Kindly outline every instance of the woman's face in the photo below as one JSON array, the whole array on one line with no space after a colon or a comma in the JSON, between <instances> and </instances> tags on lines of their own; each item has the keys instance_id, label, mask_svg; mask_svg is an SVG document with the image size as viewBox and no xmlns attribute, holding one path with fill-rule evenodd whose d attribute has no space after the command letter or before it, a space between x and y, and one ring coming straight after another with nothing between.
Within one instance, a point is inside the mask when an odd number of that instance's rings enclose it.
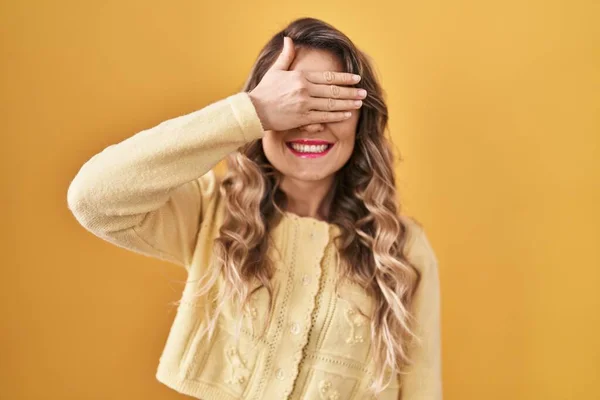
<instances>
[{"instance_id":1,"label":"woman's face","mask_svg":"<svg viewBox=\"0 0 600 400\"><path fill-rule=\"evenodd\" d=\"M360 110L351 110L352 116L344 121L329 123L319 123L302 126L291 130L283 131L266 131L262 139L262 144L266 157L273 166L284 175L284 179L290 178L303 181L310 181L333 180L334 175L348 160L353 152L357 125ZM345 72L340 61L332 54L327 51L307 48L296 48L296 55L289 70L314 71L326 71Z\"/></svg>"}]
</instances>

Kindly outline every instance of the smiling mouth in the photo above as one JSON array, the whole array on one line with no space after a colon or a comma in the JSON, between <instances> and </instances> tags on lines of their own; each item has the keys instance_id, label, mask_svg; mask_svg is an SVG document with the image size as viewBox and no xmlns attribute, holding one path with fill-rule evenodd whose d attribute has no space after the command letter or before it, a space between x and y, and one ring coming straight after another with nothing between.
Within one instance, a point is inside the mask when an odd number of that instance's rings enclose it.
<instances>
[{"instance_id":1,"label":"smiling mouth","mask_svg":"<svg viewBox=\"0 0 600 400\"><path fill-rule=\"evenodd\" d=\"M329 151L335 144L328 142L320 140L293 140L295 141L286 142L286 145L294 155L303 158L311 158L320 157L326 155Z\"/></svg>"}]
</instances>

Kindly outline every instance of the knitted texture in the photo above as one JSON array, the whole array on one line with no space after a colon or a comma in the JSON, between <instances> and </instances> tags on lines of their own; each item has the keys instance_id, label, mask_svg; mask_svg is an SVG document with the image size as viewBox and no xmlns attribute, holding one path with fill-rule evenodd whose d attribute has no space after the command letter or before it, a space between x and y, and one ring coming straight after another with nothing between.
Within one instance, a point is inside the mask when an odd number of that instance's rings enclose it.
<instances>
[{"instance_id":1,"label":"knitted texture","mask_svg":"<svg viewBox=\"0 0 600 400\"><path fill-rule=\"evenodd\" d=\"M174 390L202 400L265 399L307 399L350 400L371 398L366 390L374 377L373 355L370 340L370 323L375 303L362 287L350 282L342 282L338 292L333 291L338 255L333 240L341 231L337 225L287 212L271 233L273 244L266 252L276 266L273 280L275 299L272 319L263 340L256 336L267 315L268 300L266 289L259 289L252 295L250 311L241 316L234 315L234 305L226 304L212 339L200 333L204 326L203 311L193 299L199 277L214 265L213 244L223 220L225 202L219 190L220 181L212 169L217 162L247 142L262 138L265 132L247 93L240 92L185 115L170 119L105 148L85 163L70 184L67 195L68 207L81 225L98 237L122 248L179 265L186 269L188 278L156 372L156 379ZM410 353L414 363L408 374L398 376L378 399L435 400L442 398L440 349L439 288L437 261L423 228L408 216L400 216L408 229L407 256L421 274L415 300L416 332L422 343ZM244 318L239 342L234 340L234 324L240 318ZM221 277L216 283L217 288L224 283Z\"/></svg>"}]
</instances>

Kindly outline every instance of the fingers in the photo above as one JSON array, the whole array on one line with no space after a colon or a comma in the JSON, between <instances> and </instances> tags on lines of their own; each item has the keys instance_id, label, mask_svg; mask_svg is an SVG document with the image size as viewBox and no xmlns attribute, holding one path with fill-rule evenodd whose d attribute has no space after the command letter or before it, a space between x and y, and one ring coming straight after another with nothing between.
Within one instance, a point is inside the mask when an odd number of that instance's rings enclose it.
<instances>
[{"instance_id":1,"label":"fingers","mask_svg":"<svg viewBox=\"0 0 600 400\"><path fill-rule=\"evenodd\" d=\"M334 113L338 111L345 111L359 109L363 104L362 100L367 96L367 92L363 89L339 86L335 84L317 84L308 82L308 94L310 97L306 103L309 110L313 110L318 112L312 114L312 118L317 119L317 122L327 122L329 118L334 118L335 122L345 119L343 113ZM337 78L343 80L355 75L342 73L333 73L331 81L335 82L336 78L335 74L338 74ZM327 76L328 72L307 73L323 77Z\"/></svg>"},{"instance_id":2,"label":"fingers","mask_svg":"<svg viewBox=\"0 0 600 400\"><path fill-rule=\"evenodd\" d=\"M341 85L352 85L357 83L360 81L361 77L358 75L343 72L325 71L312 71L310 72L305 72L306 79L313 83L318 84Z\"/></svg>"},{"instance_id":3,"label":"fingers","mask_svg":"<svg viewBox=\"0 0 600 400\"><path fill-rule=\"evenodd\" d=\"M357 109L361 107L363 103L361 100L351 100L328 98L311 98L308 103L309 110L337 111Z\"/></svg>"},{"instance_id":4,"label":"fingers","mask_svg":"<svg viewBox=\"0 0 600 400\"><path fill-rule=\"evenodd\" d=\"M283 48L281 52L276 60L271 67L271 69L287 70L291 64L295 56L295 51L293 42L291 38L286 36L284 39Z\"/></svg>"},{"instance_id":5,"label":"fingers","mask_svg":"<svg viewBox=\"0 0 600 400\"><path fill-rule=\"evenodd\" d=\"M333 85L315 84L309 83L308 89L308 93L313 97L329 98L352 99L364 99L368 93L364 89L344 87Z\"/></svg>"},{"instance_id":6,"label":"fingers","mask_svg":"<svg viewBox=\"0 0 600 400\"><path fill-rule=\"evenodd\" d=\"M352 112L346 111L310 111L305 114L305 124L322 123L326 123L337 122L346 120L352 116Z\"/></svg>"}]
</instances>

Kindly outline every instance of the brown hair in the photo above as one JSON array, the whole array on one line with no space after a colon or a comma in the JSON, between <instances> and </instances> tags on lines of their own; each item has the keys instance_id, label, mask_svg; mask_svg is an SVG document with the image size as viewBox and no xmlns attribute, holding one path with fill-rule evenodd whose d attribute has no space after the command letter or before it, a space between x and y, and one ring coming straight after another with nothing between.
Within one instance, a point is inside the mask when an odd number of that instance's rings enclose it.
<instances>
[{"instance_id":1,"label":"brown hair","mask_svg":"<svg viewBox=\"0 0 600 400\"><path fill-rule=\"evenodd\" d=\"M385 136L388 120L388 111L380 85L368 56L356 47L348 37L332 26L316 18L302 18L294 21L272 37L260 52L242 91L251 91L260 81L282 50L284 36L291 37L296 48L303 47L325 50L337 56L347 72L361 75L360 87L367 89L368 95L363 104L357 126L355 149L349 160L336 174L333 203L328 222L337 224L341 229L341 235L336 242L340 257L341 279L348 278L360 285L374 298L376 306L371 323L371 337L376 365L376 377L371 388L376 393L385 388L386 369L394 376L410 363L408 348L412 334L411 300L418 281L418 273L405 257L403 251L406 239L406 230L399 216L391 143ZM228 156L229 171L223 180L221 189L226 201L226 212L215 249L221 268L214 268L214 274L223 274L227 286L221 296L237 299L240 309L247 307L250 294L250 283L256 278L268 291L272 307L273 289L271 283L272 265L266 256L269 228L280 219L285 208L286 196L279 188L281 174L267 161L260 138L247 144Z\"/></svg>"}]
</instances>

